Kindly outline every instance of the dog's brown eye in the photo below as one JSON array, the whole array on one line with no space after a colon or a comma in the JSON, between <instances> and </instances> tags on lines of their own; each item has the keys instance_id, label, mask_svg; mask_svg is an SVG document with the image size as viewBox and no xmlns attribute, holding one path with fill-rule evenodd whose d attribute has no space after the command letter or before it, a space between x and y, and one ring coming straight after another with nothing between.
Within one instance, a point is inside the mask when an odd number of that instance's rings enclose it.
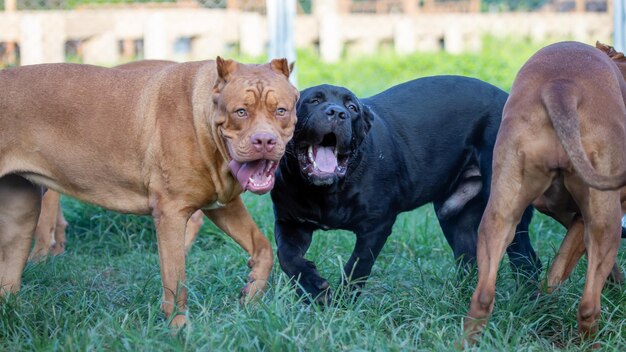
<instances>
[{"instance_id":1,"label":"dog's brown eye","mask_svg":"<svg viewBox=\"0 0 626 352\"><path fill-rule=\"evenodd\" d=\"M276 115L279 116L285 116L285 115L287 111L285 108L278 108L276 111Z\"/></svg>"},{"instance_id":2,"label":"dog's brown eye","mask_svg":"<svg viewBox=\"0 0 626 352\"><path fill-rule=\"evenodd\" d=\"M235 111L235 113L236 113L238 117L242 117L242 118L247 116L247 111L244 109L242 108Z\"/></svg>"},{"instance_id":3,"label":"dog's brown eye","mask_svg":"<svg viewBox=\"0 0 626 352\"><path fill-rule=\"evenodd\" d=\"M352 104L351 103L348 107L349 109L355 112L357 111L357 109L356 105Z\"/></svg>"}]
</instances>

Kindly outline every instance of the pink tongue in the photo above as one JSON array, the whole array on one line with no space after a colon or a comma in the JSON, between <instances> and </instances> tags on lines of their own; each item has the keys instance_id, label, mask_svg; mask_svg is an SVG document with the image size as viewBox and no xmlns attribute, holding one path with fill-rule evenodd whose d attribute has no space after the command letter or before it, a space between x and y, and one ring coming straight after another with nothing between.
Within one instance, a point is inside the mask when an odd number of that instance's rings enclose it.
<instances>
[{"instance_id":1,"label":"pink tongue","mask_svg":"<svg viewBox=\"0 0 626 352\"><path fill-rule=\"evenodd\" d=\"M244 190L246 189L249 182L250 176L258 183L262 183L261 181L265 178L264 171L266 164L266 160L260 160L242 163L240 163L232 159L229 164L231 171L241 185Z\"/></svg>"},{"instance_id":2,"label":"pink tongue","mask_svg":"<svg viewBox=\"0 0 626 352\"><path fill-rule=\"evenodd\" d=\"M316 154L314 158L318 169L324 172L334 172L337 165L337 159L334 154L333 148L331 147L317 146Z\"/></svg>"}]
</instances>

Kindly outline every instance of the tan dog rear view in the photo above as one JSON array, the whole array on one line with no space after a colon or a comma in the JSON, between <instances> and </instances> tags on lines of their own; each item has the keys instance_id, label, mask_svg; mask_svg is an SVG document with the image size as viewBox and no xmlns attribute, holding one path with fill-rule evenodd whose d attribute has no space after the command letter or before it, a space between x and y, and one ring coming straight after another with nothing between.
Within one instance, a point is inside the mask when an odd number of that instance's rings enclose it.
<instances>
[{"instance_id":1,"label":"tan dog rear view","mask_svg":"<svg viewBox=\"0 0 626 352\"><path fill-rule=\"evenodd\" d=\"M510 96L505 106L494 152L492 192L479 229L477 254L479 279L464 326L466 336L472 343L483 328L493 309L497 271L503 252L512 239L515 227L524 209L535 200L542 204L542 209L569 229L558 255L549 272L548 283L551 289L567 277L585 250L588 262L585 286L578 310L578 327L583 336L593 335L597 330L597 320L600 314L600 299L601 291L615 261L621 234L622 199L620 189L626 182L626 58L611 48L600 44L595 48L581 43L563 42L541 49L522 67L514 82Z\"/></svg>"},{"instance_id":2,"label":"tan dog rear view","mask_svg":"<svg viewBox=\"0 0 626 352\"><path fill-rule=\"evenodd\" d=\"M288 81L290 69L286 59L276 60L264 65L246 65L218 58L217 61L149 65L145 69L128 70L71 64L34 65L0 71L0 229L0 277L1 293L18 291L40 209L41 185L79 199L121 212L152 215L156 226L163 290L163 310L174 326L185 324L186 297L185 278L185 229L188 218L199 208L251 255L249 283L243 290L249 297L264 289L273 261L271 247L249 215L240 198L242 190L264 193L273 187L273 173L294 130L298 92Z\"/></svg>"}]
</instances>

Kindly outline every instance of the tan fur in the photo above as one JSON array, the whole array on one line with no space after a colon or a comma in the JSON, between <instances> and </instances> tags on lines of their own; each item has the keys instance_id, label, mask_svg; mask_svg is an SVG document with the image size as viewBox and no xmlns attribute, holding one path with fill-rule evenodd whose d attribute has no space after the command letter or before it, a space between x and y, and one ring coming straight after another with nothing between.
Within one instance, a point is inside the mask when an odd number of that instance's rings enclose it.
<instances>
[{"instance_id":1,"label":"tan fur","mask_svg":"<svg viewBox=\"0 0 626 352\"><path fill-rule=\"evenodd\" d=\"M260 159L279 160L295 126L295 104L299 94L285 75L286 60L276 60L264 65L249 65L218 59L219 65L212 61L157 65L150 68L130 70L71 64L49 64L0 70L0 224L0 282L3 290L17 291L38 215L40 201L25 179L61 193L120 212L153 215L156 227L164 295L163 310L174 326L185 324L186 295L185 280L185 229L187 220L199 208L252 256L250 282L243 291L250 296L264 289L273 261L271 247L247 212L239 196L243 189L231 174L227 163L232 159L242 162ZM261 153L249 147L252 135L259 131L270 132L277 136L276 146L271 152ZM243 106L250 112L246 118L238 118L234 110ZM274 114L279 106L288 112L280 118Z\"/></svg>"},{"instance_id":2,"label":"tan fur","mask_svg":"<svg viewBox=\"0 0 626 352\"><path fill-rule=\"evenodd\" d=\"M52 190L47 190L42 199L40 214L34 236L34 246L31 252L30 260L39 260L44 258L48 255L56 255L61 254L65 251L66 235L65 231L68 225L64 217L60 202L60 194ZM141 60L115 66L115 68L129 70L160 69L177 63L173 61L161 60ZM188 251L203 223L203 215L199 209L190 218L187 224L185 235L185 243L186 251Z\"/></svg>"},{"instance_id":3,"label":"tan fur","mask_svg":"<svg viewBox=\"0 0 626 352\"><path fill-rule=\"evenodd\" d=\"M50 254L55 255L63 253L65 249L66 240L65 231L68 225L63 215L60 203L60 193L49 190L43 196L41 203L41 208L34 236L34 240L35 244L31 252L30 260L39 260Z\"/></svg>"},{"instance_id":4,"label":"tan fur","mask_svg":"<svg viewBox=\"0 0 626 352\"><path fill-rule=\"evenodd\" d=\"M600 311L600 294L606 279L614 265L621 234L620 220L624 210L625 193L623 188L626 165L626 82L626 64L620 56L599 45L599 50L587 45L571 42L555 44L542 49L529 59L517 75L509 98L504 108L503 117L494 152L494 163L491 195L479 228L477 256L479 271L479 279L464 326L465 337L471 344L483 329L493 309L497 270L504 251L513 238L514 230L525 208L532 202L542 211L552 216L569 229L548 276L549 291L565 280L583 253L587 252L588 264L585 286L578 313L579 330L583 336L595 335Z\"/></svg>"}]
</instances>

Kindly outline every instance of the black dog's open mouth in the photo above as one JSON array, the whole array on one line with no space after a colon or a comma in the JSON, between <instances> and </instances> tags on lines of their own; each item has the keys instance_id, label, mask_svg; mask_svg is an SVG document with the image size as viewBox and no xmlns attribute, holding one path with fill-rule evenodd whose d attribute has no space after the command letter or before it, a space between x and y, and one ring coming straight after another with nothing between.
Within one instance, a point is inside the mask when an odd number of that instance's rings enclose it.
<instances>
[{"instance_id":1,"label":"black dog's open mouth","mask_svg":"<svg viewBox=\"0 0 626 352\"><path fill-rule=\"evenodd\" d=\"M301 145L298 149L298 158L302 173L306 175L310 178L325 179L331 179L335 177L343 177L347 170L347 166L349 158L349 154L345 154L339 153L337 146L337 139L334 133L330 133L325 135L321 143L315 145L309 144Z\"/></svg>"}]
</instances>

